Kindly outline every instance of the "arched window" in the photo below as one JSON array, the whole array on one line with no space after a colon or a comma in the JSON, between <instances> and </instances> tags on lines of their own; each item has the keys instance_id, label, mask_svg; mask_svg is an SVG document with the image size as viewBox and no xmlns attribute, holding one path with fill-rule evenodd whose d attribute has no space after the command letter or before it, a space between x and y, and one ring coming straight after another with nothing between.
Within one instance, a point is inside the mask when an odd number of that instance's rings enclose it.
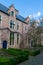
<instances>
[{"instance_id":1,"label":"arched window","mask_svg":"<svg viewBox=\"0 0 43 65\"><path fill-rule=\"evenodd\" d=\"M11 16L14 16L14 11L11 11Z\"/></svg>"}]
</instances>

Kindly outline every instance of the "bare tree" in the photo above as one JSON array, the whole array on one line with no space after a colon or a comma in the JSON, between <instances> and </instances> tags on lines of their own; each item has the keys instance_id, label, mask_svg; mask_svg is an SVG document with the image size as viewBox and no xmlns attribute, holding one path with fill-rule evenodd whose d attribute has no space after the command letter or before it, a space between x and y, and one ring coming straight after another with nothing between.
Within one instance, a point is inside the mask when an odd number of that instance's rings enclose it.
<instances>
[{"instance_id":1,"label":"bare tree","mask_svg":"<svg viewBox=\"0 0 43 65\"><path fill-rule=\"evenodd\" d=\"M20 48L26 48L27 46L26 47L27 43L27 34L25 33L23 34L22 34L20 43L19 47L20 45Z\"/></svg>"},{"instance_id":2,"label":"bare tree","mask_svg":"<svg viewBox=\"0 0 43 65\"><path fill-rule=\"evenodd\" d=\"M34 48L36 46L38 45L36 44L41 45L41 34L43 30L43 28L40 26L36 27L38 26L34 26L36 25L35 19L31 24L30 29L29 29L27 34L28 38L28 43L30 44L31 39L32 41L31 45L32 43Z\"/></svg>"}]
</instances>

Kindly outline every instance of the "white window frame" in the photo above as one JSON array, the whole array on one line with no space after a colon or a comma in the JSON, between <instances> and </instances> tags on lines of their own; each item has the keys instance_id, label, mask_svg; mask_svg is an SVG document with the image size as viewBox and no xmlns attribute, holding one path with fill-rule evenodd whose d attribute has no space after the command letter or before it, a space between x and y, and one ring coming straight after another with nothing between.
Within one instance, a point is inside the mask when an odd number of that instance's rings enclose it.
<instances>
[{"instance_id":1,"label":"white window frame","mask_svg":"<svg viewBox=\"0 0 43 65\"><path fill-rule=\"evenodd\" d=\"M1 22L0 20L1 23L1 27L2 25L2 16L0 14L1 18Z\"/></svg>"},{"instance_id":2,"label":"white window frame","mask_svg":"<svg viewBox=\"0 0 43 65\"><path fill-rule=\"evenodd\" d=\"M10 26L10 22L11 20L9 20L9 28ZM15 26L15 22L12 20L12 21L14 24ZM13 25L12 28L10 29L13 29Z\"/></svg>"},{"instance_id":3,"label":"white window frame","mask_svg":"<svg viewBox=\"0 0 43 65\"><path fill-rule=\"evenodd\" d=\"M18 25L19 27L19 23L17 23L17 30L19 30Z\"/></svg>"}]
</instances>

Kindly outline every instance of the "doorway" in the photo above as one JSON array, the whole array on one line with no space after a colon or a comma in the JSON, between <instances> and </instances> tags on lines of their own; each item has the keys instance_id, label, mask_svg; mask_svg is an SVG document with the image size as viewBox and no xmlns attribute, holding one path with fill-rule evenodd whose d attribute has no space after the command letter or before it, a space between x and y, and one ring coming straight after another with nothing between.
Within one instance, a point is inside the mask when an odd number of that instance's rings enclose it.
<instances>
[{"instance_id":1,"label":"doorway","mask_svg":"<svg viewBox=\"0 0 43 65\"><path fill-rule=\"evenodd\" d=\"M2 48L7 49L7 41L5 40L4 39Z\"/></svg>"}]
</instances>

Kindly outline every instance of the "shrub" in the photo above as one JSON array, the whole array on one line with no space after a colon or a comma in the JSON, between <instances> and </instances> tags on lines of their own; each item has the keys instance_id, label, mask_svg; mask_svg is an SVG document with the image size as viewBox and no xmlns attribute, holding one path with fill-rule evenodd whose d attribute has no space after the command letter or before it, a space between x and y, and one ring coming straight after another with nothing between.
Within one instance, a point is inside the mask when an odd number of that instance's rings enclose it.
<instances>
[{"instance_id":1,"label":"shrub","mask_svg":"<svg viewBox=\"0 0 43 65\"><path fill-rule=\"evenodd\" d=\"M23 50L19 49L2 49L2 51L7 53L8 54L12 56L7 58L6 56L2 57L0 57L0 61L1 59L0 64L1 65L15 65L28 59L28 51Z\"/></svg>"},{"instance_id":2,"label":"shrub","mask_svg":"<svg viewBox=\"0 0 43 65\"><path fill-rule=\"evenodd\" d=\"M40 52L40 50L31 50L30 52L29 50L29 55L35 56L39 54Z\"/></svg>"},{"instance_id":3,"label":"shrub","mask_svg":"<svg viewBox=\"0 0 43 65\"><path fill-rule=\"evenodd\" d=\"M20 62L24 61L28 59L28 54L29 56L28 51L23 50L19 49L8 49L8 52L15 57L15 55L18 59L18 62Z\"/></svg>"},{"instance_id":4,"label":"shrub","mask_svg":"<svg viewBox=\"0 0 43 65\"><path fill-rule=\"evenodd\" d=\"M17 63L17 58L16 57L14 58L9 58L11 59L7 58L9 59L5 58L3 60L3 57L0 61L0 65L16 65Z\"/></svg>"},{"instance_id":5,"label":"shrub","mask_svg":"<svg viewBox=\"0 0 43 65\"><path fill-rule=\"evenodd\" d=\"M10 63L10 59L5 57L0 57L0 65L9 65Z\"/></svg>"}]
</instances>

